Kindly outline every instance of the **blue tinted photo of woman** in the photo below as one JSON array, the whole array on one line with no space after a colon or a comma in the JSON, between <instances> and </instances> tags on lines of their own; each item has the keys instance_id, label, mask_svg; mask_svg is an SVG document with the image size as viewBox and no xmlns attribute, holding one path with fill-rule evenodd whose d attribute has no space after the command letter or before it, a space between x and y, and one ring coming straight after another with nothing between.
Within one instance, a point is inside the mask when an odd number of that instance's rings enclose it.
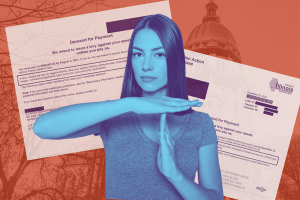
<instances>
[{"instance_id":1,"label":"blue tinted photo of woman","mask_svg":"<svg viewBox=\"0 0 300 200\"><path fill-rule=\"evenodd\" d=\"M89 135L100 135L104 144L106 164L106 178L105 183L107 199L186 199L219 200L223 199L223 190L218 156L216 132L212 120L208 114L195 111L190 107L199 107L203 104L198 101L189 101L187 92L185 72L185 58L181 33L178 27L172 20L165 16L158 14L144 17L136 26L132 34L128 51L128 55L122 89L121 98L116 100L78 104L64 107L48 112L37 119L33 127L35 134L44 139L63 139L81 137ZM194 182L195 174L198 169L199 184Z\"/></svg>"}]
</instances>

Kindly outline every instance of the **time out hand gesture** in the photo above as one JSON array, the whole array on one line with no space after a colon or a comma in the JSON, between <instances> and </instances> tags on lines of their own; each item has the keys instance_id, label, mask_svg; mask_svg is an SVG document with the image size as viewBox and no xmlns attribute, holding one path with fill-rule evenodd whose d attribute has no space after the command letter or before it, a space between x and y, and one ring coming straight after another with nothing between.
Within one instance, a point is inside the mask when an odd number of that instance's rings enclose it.
<instances>
[{"instance_id":1,"label":"time out hand gesture","mask_svg":"<svg viewBox=\"0 0 300 200\"><path fill-rule=\"evenodd\" d=\"M159 148L158 154L157 157L157 161L160 172L168 179L170 179L175 176L179 174L179 170L176 165L175 160L174 149L175 143L170 134L166 121L166 113L162 113L160 119L160 129L158 134Z\"/></svg>"},{"instance_id":2,"label":"time out hand gesture","mask_svg":"<svg viewBox=\"0 0 300 200\"><path fill-rule=\"evenodd\" d=\"M203 104L197 100L193 101L177 98L172 98L167 96L163 96L161 97L129 97L129 105L132 109L132 111L138 114L154 114L171 113L180 112L188 109L193 106L195 107L199 107Z\"/></svg>"}]
</instances>

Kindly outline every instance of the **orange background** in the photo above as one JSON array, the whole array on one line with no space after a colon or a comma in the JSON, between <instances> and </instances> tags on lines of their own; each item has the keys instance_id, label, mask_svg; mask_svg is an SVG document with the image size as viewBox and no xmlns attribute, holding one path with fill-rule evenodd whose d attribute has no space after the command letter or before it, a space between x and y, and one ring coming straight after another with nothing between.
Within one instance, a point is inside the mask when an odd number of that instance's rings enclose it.
<instances>
[{"instance_id":1,"label":"orange background","mask_svg":"<svg viewBox=\"0 0 300 200\"><path fill-rule=\"evenodd\" d=\"M233 0L213 0L218 6L217 13L220 17L222 24L229 29L236 41L242 57L242 63L248 65L295 77L300 79L300 70L299 66L300 58L300 11L299 13L300 4L300 0L291 0L287 1L281 0L271 1L245 0L241 1ZM184 43L194 27L202 23L202 19L206 12L205 6L210 0L170 0L171 11L173 20L177 23L182 33ZM65 13L62 15L48 17L47 19L51 19L89 13L99 11L141 4L155 2L155 0L105 0L103 5L87 4L80 9L73 12ZM13 24L0 23L0 30L3 36L0 41L0 62L1 70L0 81L3 87L8 87L12 82L12 76L3 73L3 67L5 67L5 62L9 62L9 58L6 53L8 50L4 31L4 27L13 25ZM0 22L5 19L7 15L13 15L12 10L0 6ZM17 1L15 5L22 7L30 7L36 3L32 0L25 1ZM298 114L293 134L300 135L300 114ZM40 21L43 19L36 17L20 21L15 25ZM4 89L0 89L0 97L2 98L6 95ZM16 14L18 11L18 6L12 9ZM18 116L15 121L20 124ZM0 199L2 187L0 182ZM78 4L85 0L77 0ZM0 136L4 133L0 128ZM13 102L16 106L16 98ZM2 127L4 121L0 121ZM3 109L4 105L0 105Z\"/></svg>"},{"instance_id":2,"label":"orange background","mask_svg":"<svg viewBox=\"0 0 300 200\"><path fill-rule=\"evenodd\" d=\"M285 0L268 1L250 0L246 1L228 0L224 1L220 0L213 0L218 5L217 14L220 18L220 22L231 32L238 46L242 59L242 63L248 65L294 77L300 78L300 23L298 23L300 19L300 1L296 0L284 1ZM182 33L184 43L193 29L193 28L202 23L202 19L206 12L205 6L210 0L192 0L180 1L170 0L172 19L177 23ZM300 115L298 111L298 114L293 134L300 134Z\"/></svg>"}]
</instances>

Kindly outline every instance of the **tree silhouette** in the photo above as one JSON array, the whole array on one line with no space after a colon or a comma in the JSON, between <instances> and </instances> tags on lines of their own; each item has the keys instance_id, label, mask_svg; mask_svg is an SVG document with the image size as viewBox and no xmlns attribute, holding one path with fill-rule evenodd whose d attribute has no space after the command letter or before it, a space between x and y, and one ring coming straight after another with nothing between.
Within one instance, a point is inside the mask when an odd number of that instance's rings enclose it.
<instances>
[{"instance_id":1,"label":"tree silhouette","mask_svg":"<svg viewBox=\"0 0 300 200\"><path fill-rule=\"evenodd\" d=\"M15 199L19 200L28 199L105 199L104 177L105 161L104 150L100 149L48 158L33 160L28 161L26 157L16 96L5 31L5 27L59 18L114 8L102 0L29 0L25 1L17 0L2 0L0 3L0 106L0 199Z\"/></svg>"},{"instance_id":2,"label":"tree silhouette","mask_svg":"<svg viewBox=\"0 0 300 200\"><path fill-rule=\"evenodd\" d=\"M300 138L299 134L294 134L292 137L288 151L281 179L278 191L278 197L279 199L288 200L295 200L299 199L300 195L300 142Z\"/></svg>"}]
</instances>

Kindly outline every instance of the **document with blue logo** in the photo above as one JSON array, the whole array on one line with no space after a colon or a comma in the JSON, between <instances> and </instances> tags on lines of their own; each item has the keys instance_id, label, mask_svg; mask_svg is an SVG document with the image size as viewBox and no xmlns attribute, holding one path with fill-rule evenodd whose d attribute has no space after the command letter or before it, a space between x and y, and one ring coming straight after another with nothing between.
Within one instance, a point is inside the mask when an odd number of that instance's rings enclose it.
<instances>
[{"instance_id":1,"label":"document with blue logo","mask_svg":"<svg viewBox=\"0 0 300 200\"><path fill-rule=\"evenodd\" d=\"M241 200L258 200L275 199L295 122L300 102L300 80L295 78L245 65L222 59L186 50L185 49L188 93L190 99L198 99L203 102L203 106L195 109L209 114L214 122L218 138L218 150L224 190L224 195Z\"/></svg>"}]
</instances>

